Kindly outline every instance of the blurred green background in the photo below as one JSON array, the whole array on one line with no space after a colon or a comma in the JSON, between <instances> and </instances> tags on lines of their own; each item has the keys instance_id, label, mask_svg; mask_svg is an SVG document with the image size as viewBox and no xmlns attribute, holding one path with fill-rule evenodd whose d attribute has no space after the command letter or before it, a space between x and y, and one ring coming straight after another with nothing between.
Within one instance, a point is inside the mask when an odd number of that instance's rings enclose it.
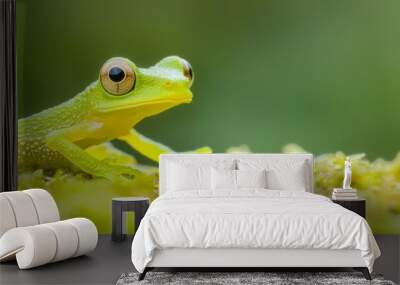
<instances>
[{"instance_id":1,"label":"blurred green background","mask_svg":"<svg viewBox=\"0 0 400 285\"><path fill-rule=\"evenodd\" d=\"M75 95L96 79L101 65L112 56L126 56L143 68L152 65L163 57L174 54L182 56L191 62L196 76L193 89L195 97L192 104L180 106L142 122L136 127L142 133L179 151L209 145L217 152L223 152L229 146L248 144L253 152L279 152L285 143L294 142L317 154L342 150L348 153L365 152L371 160L380 157L392 159L399 149L400 95L400 1L356 1L259 1L171 0L167 1L105 0L17 0L18 109L21 118L62 102Z\"/></svg>"}]
</instances>

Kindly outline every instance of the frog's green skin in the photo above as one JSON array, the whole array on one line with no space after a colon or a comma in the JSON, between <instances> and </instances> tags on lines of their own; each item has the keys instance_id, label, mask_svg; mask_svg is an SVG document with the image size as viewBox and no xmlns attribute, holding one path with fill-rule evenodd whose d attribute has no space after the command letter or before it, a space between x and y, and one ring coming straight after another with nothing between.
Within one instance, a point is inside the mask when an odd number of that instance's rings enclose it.
<instances>
[{"instance_id":1,"label":"frog's green skin","mask_svg":"<svg viewBox=\"0 0 400 285\"><path fill-rule=\"evenodd\" d=\"M183 103L190 103L192 99L192 94L190 90L190 79L185 71L186 61L176 56L169 56L150 68L139 68L130 60L122 58L114 58L109 60L125 61L134 72L136 79L133 89L122 95L113 95L104 88L100 77L83 91L64 103L19 120L18 125L18 161L20 169L55 169L76 166L85 172L98 177L104 177L112 180L121 178L121 175L135 175L135 170L123 164L119 165L104 158L104 148L108 149L110 154L115 153L112 148L108 148L110 140L116 139L124 141L136 150L151 159L157 161L160 154L172 152L172 150L139 134L133 127L144 118L155 115L168 109ZM204 147L195 152L206 153L211 152L210 148ZM100 155L96 156L96 148L102 150Z\"/></svg>"}]
</instances>

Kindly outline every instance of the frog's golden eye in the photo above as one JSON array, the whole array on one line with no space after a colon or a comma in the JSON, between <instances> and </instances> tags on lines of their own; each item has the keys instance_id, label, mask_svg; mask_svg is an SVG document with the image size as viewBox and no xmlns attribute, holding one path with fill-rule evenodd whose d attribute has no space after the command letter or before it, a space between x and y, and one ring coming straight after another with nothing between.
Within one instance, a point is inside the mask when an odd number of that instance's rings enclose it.
<instances>
[{"instance_id":1,"label":"frog's golden eye","mask_svg":"<svg viewBox=\"0 0 400 285\"><path fill-rule=\"evenodd\" d=\"M113 95L123 95L127 93L133 89L135 84L135 73L132 68L127 62L122 59L111 59L105 63L102 67L100 71L100 80L102 85L107 92Z\"/></svg>"},{"instance_id":2,"label":"frog's golden eye","mask_svg":"<svg viewBox=\"0 0 400 285\"><path fill-rule=\"evenodd\" d=\"M189 79L189 87L191 87L193 83L194 79L194 74L191 66L190 63L185 60L182 59L182 60L184 75L186 77Z\"/></svg>"}]
</instances>

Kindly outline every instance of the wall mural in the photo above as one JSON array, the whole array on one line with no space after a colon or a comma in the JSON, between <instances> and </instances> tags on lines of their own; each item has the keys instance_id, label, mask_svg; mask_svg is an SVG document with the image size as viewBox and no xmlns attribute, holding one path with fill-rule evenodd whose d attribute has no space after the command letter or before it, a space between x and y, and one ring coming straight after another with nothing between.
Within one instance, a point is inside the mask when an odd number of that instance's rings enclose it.
<instances>
[{"instance_id":1,"label":"wall mural","mask_svg":"<svg viewBox=\"0 0 400 285\"><path fill-rule=\"evenodd\" d=\"M18 17L17 22L18 99L19 103L18 141L19 189L44 188L51 192L59 206L62 218L85 216L94 221L102 234L111 231L111 198L119 196L145 196L155 199L158 194L158 154L173 151L192 151L198 153L225 152L285 153L310 152L315 154L315 189L318 194L330 196L332 189L342 185L344 161L350 156L352 164L352 186L358 190L358 195L367 199L367 219L375 234L400 234L400 133L398 129L400 96L400 37L396 36L400 20L394 12L400 8L400 3L386 3L376 9L374 1L365 1L365 11L353 2L317 5L311 0L286 6L282 1L257 1L230 6L228 1L161 1L156 11L148 1L120 1L92 0L80 2L39 0L33 5L29 0L17 0Z\"/></svg>"}]
</instances>

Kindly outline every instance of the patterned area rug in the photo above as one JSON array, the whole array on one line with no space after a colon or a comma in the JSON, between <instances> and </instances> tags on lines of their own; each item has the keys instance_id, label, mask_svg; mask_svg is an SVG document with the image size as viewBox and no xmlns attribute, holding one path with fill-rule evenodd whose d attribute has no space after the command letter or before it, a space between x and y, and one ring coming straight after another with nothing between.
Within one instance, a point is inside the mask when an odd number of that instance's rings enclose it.
<instances>
[{"instance_id":1,"label":"patterned area rug","mask_svg":"<svg viewBox=\"0 0 400 285\"><path fill-rule=\"evenodd\" d=\"M169 284L173 285L196 284L231 285L248 284L287 285L307 284L348 285L358 284L379 285L396 285L392 281L384 280L382 276L372 274L373 280L371 281L366 280L361 273L357 272L277 272L148 272L144 280L138 281L138 273L134 273L122 274L116 285L132 285L141 284L139 285L154 284L160 285Z\"/></svg>"}]
</instances>

